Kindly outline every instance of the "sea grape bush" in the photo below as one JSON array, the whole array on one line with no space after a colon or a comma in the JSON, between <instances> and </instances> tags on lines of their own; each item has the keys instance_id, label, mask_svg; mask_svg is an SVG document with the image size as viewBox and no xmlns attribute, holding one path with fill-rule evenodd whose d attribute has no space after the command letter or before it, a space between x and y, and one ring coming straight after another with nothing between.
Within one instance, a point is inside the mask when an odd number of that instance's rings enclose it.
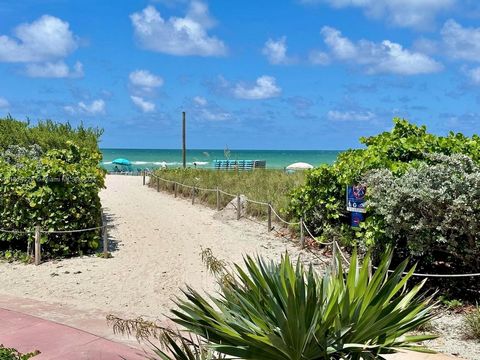
<instances>
[{"instance_id":1,"label":"sea grape bush","mask_svg":"<svg viewBox=\"0 0 480 360\"><path fill-rule=\"evenodd\" d=\"M472 247L475 242L471 237L480 224L480 218L472 215L477 211L475 187L458 189L453 187L462 185L462 176L468 179L470 186L476 181L476 167L480 162L480 137L476 135L469 137L451 132L446 136L438 136L428 133L425 126L418 126L403 119L395 118L393 130L360 140L366 148L346 151L340 154L333 165L324 165L307 173L305 184L295 189L291 194L291 199L287 212L294 218L303 217L307 225L322 240L336 239L346 246L358 246L372 249L378 253L388 244L396 244L395 256L400 260L407 256L417 257L423 252L429 253L427 262L420 262L425 268L449 261L455 257L463 259L466 250L476 252L467 256L479 256L478 248ZM346 210L345 199L346 186L363 182L367 185L367 199L372 193L370 181L380 181L383 176L388 176L383 180L395 182L398 177L415 187L414 176L421 177L422 172L428 170L432 172L423 176L432 176L443 168L451 177L439 175L439 179L450 181L437 189L446 191L442 195L446 203L440 203L438 199L423 193L422 211L411 204L407 207L400 207L404 210L394 228L392 222L398 208L392 208L403 199L396 193L398 189L389 189L386 185L382 187L382 211L377 211L376 206L381 202L371 202L366 218L359 230L353 231L349 224L349 214ZM437 229L430 220L433 215L441 212L452 212L448 215L440 214L437 224L444 215L448 222ZM453 253L431 252L427 251L429 241L444 242L443 251ZM424 192L430 187L441 186L432 179L422 178ZM464 155L469 158L459 157L440 158L440 155L450 156L458 154ZM447 230L447 226L457 226L458 230ZM366 178L366 174L374 174L370 178ZM461 253L456 251L463 246ZM413 194L420 195L419 190ZM426 214L424 208L430 209ZM399 230L400 222L403 228ZM408 237L410 246L406 243ZM430 236L434 237L427 241Z\"/></svg>"},{"instance_id":2,"label":"sea grape bush","mask_svg":"<svg viewBox=\"0 0 480 360\"><path fill-rule=\"evenodd\" d=\"M101 222L100 216L101 206L98 192L104 185L104 172L99 165L101 157L97 144L97 135L95 131L82 128L73 129L69 125L59 124L48 121L34 126L8 118L0 120L0 228L10 230L27 230L33 232L35 225L40 225L43 230L66 230L81 229L99 226ZM81 233L55 234L43 234L41 240L43 256L57 257L80 254L94 250L99 246L99 231ZM0 232L0 252L5 255L16 254L32 249L33 234L19 234ZM11 131L12 137L4 132ZM13 143L7 145L8 140Z\"/></svg>"},{"instance_id":3,"label":"sea grape bush","mask_svg":"<svg viewBox=\"0 0 480 360\"><path fill-rule=\"evenodd\" d=\"M384 235L377 244L378 249L385 245L395 246L397 253L408 254L418 261L420 268L425 265L429 270L434 269L436 273L463 273L480 272L480 167L468 156L457 154L448 156L435 154L427 156L428 161L409 169L402 175L395 177L391 170L383 169L375 170L367 174L364 179L369 191L367 206L372 216L381 217L384 225Z\"/></svg>"},{"instance_id":4,"label":"sea grape bush","mask_svg":"<svg viewBox=\"0 0 480 360\"><path fill-rule=\"evenodd\" d=\"M45 230L57 230L80 229L98 226L100 222L100 211L101 207L98 191L104 184L104 172L98 166L100 159L99 154L80 149L75 144L70 144L70 149L49 150L39 159L26 156L19 158L17 162L12 165L0 157L0 228L7 229L29 230L33 231L34 226L38 224ZM52 256L64 256L82 253L97 248L99 244L99 232L87 232L72 234L47 234L42 239L43 252ZM32 235L13 234L0 232L0 251L13 250L27 250L27 242L32 241Z\"/></svg>"},{"instance_id":5,"label":"sea grape bush","mask_svg":"<svg viewBox=\"0 0 480 360\"><path fill-rule=\"evenodd\" d=\"M28 121L18 121L9 116L5 118L0 118L0 152L4 152L8 148L14 145L28 149L31 146L37 146L44 151L55 149L61 149L68 148L67 142L71 141L81 148L87 148L93 151L99 152L98 141L103 132L101 129L81 126L74 127L68 123L59 123L51 120L39 121L34 126Z\"/></svg>"}]
</instances>

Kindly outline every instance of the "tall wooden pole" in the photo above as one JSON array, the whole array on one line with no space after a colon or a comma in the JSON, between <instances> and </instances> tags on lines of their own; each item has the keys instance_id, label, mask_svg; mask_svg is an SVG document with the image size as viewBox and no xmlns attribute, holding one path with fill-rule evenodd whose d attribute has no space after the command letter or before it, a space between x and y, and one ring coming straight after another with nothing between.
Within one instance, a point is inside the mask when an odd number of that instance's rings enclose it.
<instances>
[{"instance_id":1,"label":"tall wooden pole","mask_svg":"<svg viewBox=\"0 0 480 360\"><path fill-rule=\"evenodd\" d=\"M186 168L186 113L184 112L182 112L182 154L183 164L183 168Z\"/></svg>"}]
</instances>

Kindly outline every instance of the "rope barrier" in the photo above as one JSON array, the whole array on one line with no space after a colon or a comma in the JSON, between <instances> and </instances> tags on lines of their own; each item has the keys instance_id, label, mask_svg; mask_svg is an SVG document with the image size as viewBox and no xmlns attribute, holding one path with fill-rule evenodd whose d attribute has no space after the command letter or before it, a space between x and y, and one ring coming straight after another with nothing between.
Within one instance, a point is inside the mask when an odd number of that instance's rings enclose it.
<instances>
[{"instance_id":1,"label":"rope barrier","mask_svg":"<svg viewBox=\"0 0 480 360\"><path fill-rule=\"evenodd\" d=\"M445 278L450 278L469 277L473 277L480 276L480 273L464 274L430 274L414 273L411 275L415 276L422 277ZM389 273L393 273L395 271L391 270L388 270ZM378 270L378 267L374 266L371 267ZM404 272L401 274L406 275L407 273L408 272Z\"/></svg>"},{"instance_id":2,"label":"rope barrier","mask_svg":"<svg viewBox=\"0 0 480 360\"><path fill-rule=\"evenodd\" d=\"M222 190L219 189L218 191L221 193L222 193L228 196L235 197L233 198L237 197L237 195L231 194Z\"/></svg>"},{"instance_id":3,"label":"rope barrier","mask_svg":"<svg viewBox=\"0 0 480 360\"><path fill-rule=\"evenodd\" d=\"M247 198L246 201L256 204L265 206L269 206L276 218L282 222L288 225L297 225L302 224L304 228L312 239L314 239L321 245L327 246L332 245L336 247L342 258L346 264L351 265L347 258L342 251L340 247L336 241L326 242L328 243L319 242L306 225L305 222L289 222L283 219L275 210L269 203L258 201L252 200ZM480 276L480 273L464 274L430 274L414 273L411 275L422 277L445 278L473 277ZM176 183L181 186L191 189L195 187L162 178L161 178L153 174L149 176L168 182L172 183ZM218 189L218 190L222 194L236 198L238 195L231 194L222 190ZM216 192L217 189L212 189L196 187L194 188L198 190L205 191L212 191ZM0 232L9 232L26 233L30 233L33 231L27 232L22 232L13 230L7 231L9 230L0 229ZM92 230L97 228L82 230L84 231ZM76 231L70 231L73 232L78 232L82 231L81 229ZM375 269L379 269L376 266L371 266ZM393 270L388 270L389 273L393 273ZM403 272L403 276L407 274L406 272Z\"/></svg>"},{"instance_id":4,"label":"rope barrier","mask_svg":"<svg viewBox=\"0 0 480 360\"><path fill-rule=\"evenodd\" d=\"M114 225L103 225L101 226L83 229L65 230L54 230L50 231L50 230L45 231L41 230L40 232L44 234L58 234L75 233L86 232L90 231L99 230L107 227L111 227Z\"/></svg>"},{"instance_id":5,"label":"rope barrier","mask_svg":"<svg viewBox=\"0 0 480 360\"><path fill-rule=\"evenodd\" d=\"M317 240L316 239L316 238L308 228L305 223L306 222L303 222L303 226L312 239L316 240L316 241L318 244L326 246L331 245L335 242L333 241L325 243L321 242Z\"/></svg>"},{"instance_id":6,"label":"rope barrier","mask_svg":"<svg viewBox=\"0 0 480 360\"><path fill-rule=\"evenodd\" d=\"M249 202L260 205L269 206L270 206L270 204L265 202L258 201L252 200L247 198L246 201Z\"/></svg>"},{"instance_id":7,"label":"rope barrier","mask_svg":"<svg viewBox=\"0 0 480 360\"><path fill-rule=\"evenodd\" d=\"M44 234L60 234L75 233L86 232L95 230L99 230L103 228L109 227L113 227L113 225L102 225L102 226L83 229L61 230L49 230L45 231L41 230L40 232ZM0 232L18 234L30 234L36 232L33 230L16 230L0 229Z\"/></svg>"},{"instance_id":8,"label":"rope barrier","mask_svg":"<svg viewBox=\"0 0 480 360\"><path fill-rule=\"evenodd\" d=\"M218 190L214 189L204 188L199 187L195 187L195 189L202 191L210 191L215 192Z\"/></svg>"},{"instance_id":9,"label":"rope barrier","mask_svg":"<svg viewBox=\"0 0 480 360\"><path fill-rule=\"evenodd\" d=\"M0 229L0 232L6 233L19 234L27 234L34 233L34 230L16 230L4 229Z\"/></svg>"},{"instance_id":10,"label":"rope barrier","mask_svg":"<svg viewBox=\"0 0 480 360\"><path fill-rule=\"evenodd\" d=\"M282 222L288 225L298 225L301 223L299 222L288 222L279 216L278 214L273 207L269 204L269 206L276 217Z\"/></svg>"}]
</instances>

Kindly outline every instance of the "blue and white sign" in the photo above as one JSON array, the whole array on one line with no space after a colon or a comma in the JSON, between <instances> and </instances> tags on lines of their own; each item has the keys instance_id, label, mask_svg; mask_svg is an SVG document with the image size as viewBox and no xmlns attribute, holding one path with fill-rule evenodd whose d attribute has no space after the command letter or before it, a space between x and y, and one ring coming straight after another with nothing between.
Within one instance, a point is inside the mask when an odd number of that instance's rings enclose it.
<instances>
[{"instance_id":1,"label":"blue and white sign","mask_svg":"<svg viewBox=\"0 0 480 360\"><path fill-rule=\"evenodd\" d=\"M365 206L365 202L366 186L357 185L355 186L347 186L346 203L347 201L347 211L351 212L360 213L365 213L366 211Z\"/></svg>"}]
</instances>

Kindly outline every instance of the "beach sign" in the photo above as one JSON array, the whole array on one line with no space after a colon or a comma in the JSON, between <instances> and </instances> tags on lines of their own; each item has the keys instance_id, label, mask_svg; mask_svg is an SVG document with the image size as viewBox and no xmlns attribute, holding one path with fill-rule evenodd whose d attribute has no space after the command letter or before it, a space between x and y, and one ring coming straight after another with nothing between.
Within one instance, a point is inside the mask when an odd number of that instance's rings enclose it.
<instances>
[{"instance_id":1,"label":"beach sign","mask_svg":"<svg viewBox=\"0 0 480 360\"><path fill-rule=\"evenodd\" d=\"M346 195L347 211L355 213L366 213L365 205L365 201L366 187L359 185L353 185L351 186L347 186Z\"/></svg>"},{"instance_id":2,"label":"beach sign","mask_svg":"<svg viewBox=\"0 0 480 360\"><path fill-rule=\"evenodd\" d=\"M351 212L351 227L356 228L360 227L360 223L364 220L364 214L359 212Z\"/></svg>"}]
</instances>

